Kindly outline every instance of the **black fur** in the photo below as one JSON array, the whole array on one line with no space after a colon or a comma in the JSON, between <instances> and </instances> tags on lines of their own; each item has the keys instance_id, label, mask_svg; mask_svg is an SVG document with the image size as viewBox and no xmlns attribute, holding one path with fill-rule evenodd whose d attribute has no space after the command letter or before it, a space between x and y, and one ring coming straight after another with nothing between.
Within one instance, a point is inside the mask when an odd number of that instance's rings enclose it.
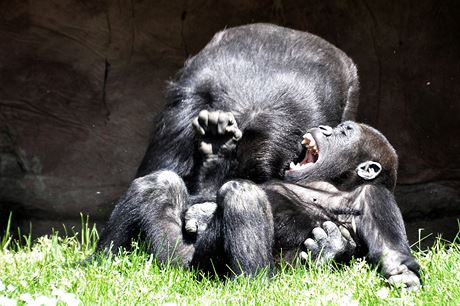
<instances>
[{"instance_id":1,"label":"black fur","mask_svg":"<svg viewBox=\"0 0 460 306\"><path fill-rule=\"evenodd\" d=\"M119 200L99 241L97 249L117 251L119 247L128 247L130 239L140 231L151 244L151 250L162 261L171 259L184 266L197 265L218 270L225 264L237 273L242 272L253 274L260 268L272 266L273 219L270 213L271 208L263 190L255 184L274 179L282 179L292 160L297 159L303 150L299 142L304 131L319 124L335 125L343 120L354 118L358 102L358 79L355 65L344 53L327 42L311 34L266 24L255 24L225 30L216 34L209 44L199 53L187 61L175 80L169 84L167 108L157 118L151 142L134 181L124 196ZM231 112L244 135L229 152L220 151L217 155L203 157L192 123L201 110ZM184 216L195 203L217 203L215 216L200 234L192 235L184 230ZM211 267L209 258L215 266Z\"/></svg>"},{"instance_id":2,"label":"black fur","mask_svg":"<svg viewBox=\"0 0 460 306\"><path fill-rule=\"evenodd\" d=\"M240 166L237 176L256 181L263 181L274 177L281 178L289 163L299 153L298 139L307 128L323 124L336 125L344 119L353 119L358 105L358 79L355 65L343 52L320 38L311 34L266 24L256 24L229 29L217 33L208 45L199 53L187 61L184 67L169 87L168 106L158 119L150 146L136 176L143 176L157 170L171 170L184 178L190 191L194 191L193 170L198 159L191 122L202 109L227 111L232 112L245 136L238 151Z\"/></svg>"},{"instance_id":3,"label":"black fur","mask_svg":"<svg viewBox=\"0 0 460 306\"><path fill-rule=\"evenodd\" d=\"M284 256L291 258L296 254L310 231L319 226L325 221L330 220L343 225L353 233L358 246L354 255L368 255L371 261L381 265L383 274L392 282L401 282L409 287L417 287L420 283L418 276L419 266L410 253L402 217L393 195L393 189L396 183L398 159L395 151L383 135L367 125L346 121L326 134L319 128L310 130L319 151L319 157L315 163L296 171L288 171L283 182L270 182L263 185L271 204L275 227L275 251L282 251ZM381 172L372 179L363 179L357 172L358 165L366 160L381 165Z\"/></svg>"},{"instance_id":4,"label":"black fur","mask_svg":"<svg viewBox=\"0 0 460 306\"><path fill-rule=\"evenodd\" d=\"M316 143L316 148L319 152L316 162L295 170L288 170L284 181L270 181L258 186L249 181L234 180L228 182L220 189L212 226L196 233L199 240L215 233L222 233L218 240L223 242L223 247L214 251L218 254L222 254L224 261L237 273L253 274L263 267L271 268L274 262L280 260L281 254L284 260L293 261L300 252L306 248L305 239L316 228L330 220L345 227L352 233L357 244L354 255L368 255L370 261L381 266L382 273L387 277L390 283L404 285L412 288L420 286L419 273L419 266L411 254L405 232L403 220L392 191L395 185L398 160L394 149L382 134L367 125L347 121L333 129L314 128L309 131ZM380 170L373 175L362 175L358 170L363 162L369 162ZM216 241L208 240L199 247L207 250L209 245L214 245ZM329 225L324 226L329 235L333 234ZM328 237L315 237L319 243ZM200 255L197 259L198 266L204 258ZM219 158L208 154L206 158Z\"/></svg>"}]
</instances>

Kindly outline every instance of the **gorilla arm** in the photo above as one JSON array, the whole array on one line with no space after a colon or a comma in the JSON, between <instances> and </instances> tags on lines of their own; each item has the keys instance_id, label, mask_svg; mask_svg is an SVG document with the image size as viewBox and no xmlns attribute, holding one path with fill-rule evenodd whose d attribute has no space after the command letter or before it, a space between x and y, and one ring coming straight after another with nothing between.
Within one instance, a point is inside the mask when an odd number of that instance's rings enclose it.
<instances>
[{"instance_id":1,"label":"gorilla arm","mask_svg":"<svg viewBox=\"0 0 460 306\"><path fill-rule=\"evenodd\" d=\"M350 191L341 191L328 182L314 182L301 185L282 182L272 182L265 185L264 189L272 205L275 229L275 248L282 250L283 257L290 262L295 255L305 247L310 251L313 259L319 264L333 259L347 261L352 255L362 256L367 255L372 263L380 265L383 274L390 284L410 288L416 288L420 286L419 275L419 266L411 254L407 241L402 217L393 195L387 188L381 185L364 184ZM301 237L305 237L311 233L313 237L309 238L303 243ZM300 252L302 258L308 257L304 252Z\"/></svg>"},{"instance_id":2,"label":"gorilla arm","mask_svg":"<svg viewBox=\"0 0 460 306\"><path fill-rule=\"evenodd\" d=\"M361 215L354 217L353 224L359 239L363 241L368 250L368 255L370 260L375 263L380 264L382 272L390 284L395 285L402 285L409 288L416 288L420 286L419 273L419 265L411 255L405 231L403 220L399 209L392 193L383 186L365 185L357 189L358 194L356 198L355 206L362 212Z\"/></svg>"}]
</instances>

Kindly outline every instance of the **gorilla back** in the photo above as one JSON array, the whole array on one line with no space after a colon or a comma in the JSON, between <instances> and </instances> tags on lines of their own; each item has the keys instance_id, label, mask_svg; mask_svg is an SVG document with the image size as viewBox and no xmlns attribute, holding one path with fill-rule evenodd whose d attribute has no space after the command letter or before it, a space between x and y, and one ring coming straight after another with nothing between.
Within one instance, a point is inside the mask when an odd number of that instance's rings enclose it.
<instances>
[{"instance_id":1,"label":"gorilla back","mask_svg":"<svg viewBox=\"0 0 460 306\"><path fill-rule=\"evenodd\" d=\"M204 49L186 62L174 81L169 84L168 104L157 120L152 140L143 161L138 170L137 176L143 176L157 170L172 170L185 179L187 186L192 193L196 189L189 177L193 175L193 170L197 160L196 146L193 145L194 133L190 123L201 110L232 112L245 136L239 145L238 154L239 168L235 176L261 182L273 178L282 178L291 160L300 153L301 149L297 141L308 128L322 124L336 125L343 120L354 119L358 103L358 92L359 86L356 68L351 59L340 50L324 40L311 34L268 24L254 24L228 29L217 33Z\"/></svg>"}]
</instances>

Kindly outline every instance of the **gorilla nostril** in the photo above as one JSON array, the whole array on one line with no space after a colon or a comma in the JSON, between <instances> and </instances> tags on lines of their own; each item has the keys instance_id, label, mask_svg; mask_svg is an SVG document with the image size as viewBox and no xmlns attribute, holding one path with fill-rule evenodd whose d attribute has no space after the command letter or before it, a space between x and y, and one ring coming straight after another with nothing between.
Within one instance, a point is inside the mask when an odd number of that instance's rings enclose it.
<instances>
[{"instance_id":1,"label":"gorilla nostril","mask_svg":"<svg viewBox=\"0 0 460 306\"><path fill-rule=\"evenodd\" d=\"M331 136L332 134L333 129L330 126L320 125L319 128L323 134L323 135L327 136Z\"/></svg>"}]
</instances>

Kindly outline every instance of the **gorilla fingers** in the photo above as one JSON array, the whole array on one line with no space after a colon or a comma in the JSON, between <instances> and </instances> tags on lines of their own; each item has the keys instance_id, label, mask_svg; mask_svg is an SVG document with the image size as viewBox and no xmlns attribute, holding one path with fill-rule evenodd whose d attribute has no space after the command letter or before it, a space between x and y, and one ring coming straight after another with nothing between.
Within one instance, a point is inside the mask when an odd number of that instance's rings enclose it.
<instances>
[{"instance_id":1,"label":"gorilla fingers","mask_svg":"<svg viewBox=\"0 0 460 306\"><path fill-rule=\"evenodd\" d=\"M306 250L310 252L313 260L320 265L332 260L341 261L350 260L355 251L357 245L346 228L342 226L338 226L334 223L330 221L327 221L322 224L322 227L317 227L312 230L313 238L308 238L304 243ZM308 259L308 255L302 250L300 257L305 260Z\"/></svg>"}]
</instances>

